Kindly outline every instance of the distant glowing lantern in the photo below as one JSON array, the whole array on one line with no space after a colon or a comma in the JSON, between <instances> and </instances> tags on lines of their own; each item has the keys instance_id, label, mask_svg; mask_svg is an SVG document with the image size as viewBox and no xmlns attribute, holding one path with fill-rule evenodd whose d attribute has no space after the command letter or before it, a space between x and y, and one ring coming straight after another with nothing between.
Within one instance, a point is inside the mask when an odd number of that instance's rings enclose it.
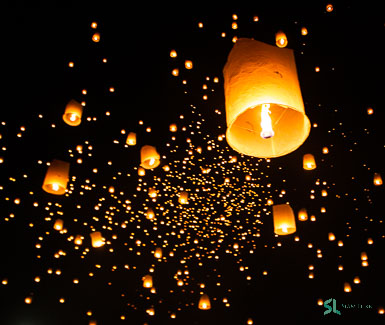
<instances>
[{"instance_id":1,"label":"distant glowing lantern","mask_svg":"<svg viewBox=\"0 0 385 325\"><path fill-rule=\"evenodd\" d=\"M366 252L362 252L361 255L361 260L364 261L368 260L368 258Z\"/></svg>"},{"instance_id":2,"label":"distant glowing lantern","mask_svg":"<svg viewBox=\"0 0 385 325\"><path fill-rule=\"evenodd\" d=\"M288 43L287 38L285 33L281 31L278 31L275 36L276 44L278 47L282 48L286 47Z\"/></svg>"},{"instance_id":3,"label":"distant glowing lantern","mask_svg":"<svg viewBox=\"0 0 385 325\"><path fill-rule=\"evenodd\" d=\"M274 228L274 232L278 235L286 235L294 233L296 230L295 217L292 208L287 204L282 204L278 205L273 205L273 214Z\"/></svg>"},{"instance_id":4,"label":"distant glowing lantern","mask_svg":"<svg viewBox=\"0 0 385 325\"><path fill-rule=\"evenodd\" d=\"M169 130L172 132L176 132L177 130L177 125L176 124L172 124L169 126Z\"/></svg>"},{"instance_id":5,"label":"distant glowing lantern","mask_svg":"<svg viewBox=\"0 0 385 325\"><path fill-rule=\"evenodd\" d=\"M192 69L193 68L193 64L191 60L186 60L185 63L185 68L188 69Z\"/></svg>"},{"instance_id":6,"label":"distant glowing lantern","mask_svg":"<svg viewBox=\"0 0 385 325\"><path fill-rule=\"evenodd\" d=\"M301 30L301 34L304 36L308 34L308 31L306 27L302 27Z\"/></svg>"},{"instance_id":7,"label":"distant glowing lantern","mask_svg":"<svg viewBox=\"0 0 385 325\"><path fill-rule=\"evenodd\" d=\"M127 137L126 142L126 144L132 146L136 145L136 133L132 132L130 132Z\"/></svg>"},{"instance_id":8,"label":"distant glowing lantern","mask_svg":"<svg viewBox=\"0 0 385 325\"><path fill-rule=\"evenodd\" d=\"M179 74L179 69L175 68L176 69L173 69L171 73L172 73L173 76L178 76Z\"/></svg>"},{"instance_id":9,"label":"distant glowing lantern","mask_svg":"<svg viewBox=\"0 0 385 325\"><path fill-rule=\"evenodd\" d=\"M372 115L374 112L373 108L369 107L368 109L367 107L367 113L368 115Z\"/></svg>"},{"instance_id":10,"label":"distant glowing lantern","mask_svg":"<svg viewBox=\"0 0 385 325\"><path fill-rule=\"evenodd\" d=\"M334 241L336 239L334 234L331 232L328 234L328 237L329 241Z\"/></svg>"},{"instance_id":11,"label":"distant glowing lantern","mask_svg":"<svg viewBox=\"0 0 385 325\"><path fill-rule=\"evenodd\" d=\"M92 22L91 24L91 28L96 29L97 27L97 23L96 22Z\"/></svg>"},{"instance_id":12,"label":"distant glowing lantern","mask_svg":"<svg viewBox=\"0 0 385 325\"><path fill-rule=\"evenodd\" d=\"M351 287L349 283L345 282L344 285L344 291L347 292L351 292L352 291Z\"/></svg>"},{"instance_id":13,"label":"distant glowing lantern","mask_svg":"<svg viewBox=\"0 0 385 325\"><path fill-rule=\"evenodd\" d=\"M77 235L74 240L74 243L77 245L82 245L82 237L81 235Z\"/></svg>"},{"instance_id":14,"label":"distant glowing lantern","mask_svg":"<svg viewBox=\"0 0 385 325\"><path fill-rule=\"evenodd\" d=\"M223 71L226 106L227 129L226 138L230 146L238 152L255 157L268 158L283 156L297 149L306 139L310 131L310 122L305 114L303 101L298 80L293 50L283 49L250 39L241 38L236 43L230 53Z\"/></svg>"},{"instance_id":15,"label":"distant glowing lantern","mask_svg":"<svg viewBox=\"0 0 385 325\"><path fill-rule=\"evenodd\" d=\"M150 275L145 275L142 279L143 283L143 287L147 288L151 288L153 287L153 283L152 276Z\"/></svg>"},{"instance_id":16,"label":"distant glowing lantern","mask_svg":"<svg viewBox=\"0 0 385 325\"><path fill-rule=\"evenodd\" d=\"M157 192L155 188L150 188L148 192L148 195L152 198L156 198L157 194Z\"/></svg>"},{"instance_id":17,"label":"distant glowing lantern","mask_svg":"<svg viewBox=\"0 0 385 325\"><path fill-rule=\"evenodd\" d=\"M328 154L329 153L329 149L327 147L323 147L322 151L324 155L325 154Z\"/></svg>"},{"instance_id":18,"label":"distant glowing lantern","mask_svg":"<svg viewBox=\"0 0 385 325\"><path fill-rule=\"evenodd\" d=\"M360 283L360 279L357 275L356 277L354 277L353 281L355 284L359 284Z\"/></svg>"},{"instance_id":19,"label":"distant glowing lantern","mask_svg":"<svg viewBox=\"0 0 385 325\"><path fill-rule=\"evenodd\" d=\"M74 100L71 100L66 106L65 111L63 117L64 122L69 125L72 126L76 126L80 125L83 111L83 109L82 105L78 102Z\"/></svg>"},{"instance_id":20,"label":"distant glowing lantern","mask_svg":"<svg viewBox=\"0 0 385 325\"><path fill-rule=\"evenodd\" d=\"M144 176L145 174L145 169L141 167L139 167L138 170L138 175L140 176Z\"/></svg>"},{"instance_id":21,"label":"distant glowing lantern","mask_svg":"<svg viewBox=\"0 0 385 325\"><path fill-rule=\"evenodd\" d=\"M327 190L323 189L321 192L321 194L324 198L325 197L328 195Z\"/></svg>"},{"instance_id":22,"label":"distant glowing lantern","mask_svg":"<svg viewBox=\"0 0 385 325\"><path fill-rule=\"evenodd\" d=\"M177 57L177 52L175 50L171 50L170 53L170 57L174 58Z\"/></svg>"},{"instance_id":23,"label":"distant glowing lantern","mask_svg":"<svg viewBox=\"0 0 385 325\"><path fill-rule=\"evenodd\" d=\"M209 310L211 307L211 303L208 295L207 294L203 294L200 298L198 305L198 308L202 310Z\"/></svg>"},{"instance_id":24,"label":"distant glowing lantern","mask_svg":"<svg viewBox=\"0 0 385 325\"><path fill-rule=\"evenodd\" d=\"M70 163L59 160L53 160L47 170L44 181L42 186L43 190L51 194L61 195L65 193L69 177L69 171Z\"/></svg>"},{"instance_id":25,"label":"distant glowing lantern","mask_svg":"<svg viewBox=\"0 0 385 325\"><path fill-rule=\"evenodd\" d=\"M332 12L333 10L334 9L332 4L327 4L326 7L326 11L328 12Z\"/></svg>"},{"instance_id":26,"label":"distant glowing lantern","mask_svg":"<svg viewBox=\"0 0 385 325\"><path fill-rule=\"evenodd\" d=\"M179 195L178 202L181 204L188 204L188 193L184 191L182 192L180 192Z\"/></svg>"},{"instance_id":27,"label":"distant glowing lantern","mask_svg":"<svg viewBox=\"0 0 385 325\"><path fill-rule=\"evenodd\" d=\"M156 150L156 148L152 146L146 145L141 148L141 166L146 169L150 169L155 168L160 164L160 156Z\"/></svg>"},{"instance_id":28,"label":"distant glowing lantern","mask_svg":"<svg viewBox=\"0 0 385 325\"><path fill-rule=\"evenodd\" d=\"M162 248L158 247L155 249L154 256L159 259L162 258Z\"/></svg>"},{"instance_id":29,"label":"distant glowing lantern","mask_svg":"<svg viewBox=\"0 0 385 325\"><path fill-rule=\"evenodd\" d=\"M100 41L100 33L96 32L98 33L94 33L92 37L92 41L97 43L98 42Z\"/></svg>"},{"instance_id":30,"label":"distant glowing lantern","mask_svg":"<svg viewBox=\"0 0 385 325\"><path fill-rule=\"evenodd\" d=\"M95 231L97 232L93 232L90 234L92 246L96 248L99 247L103 246L105 243L105 241L103 237L102 236L101 232Z\"/></svg>"},{"instance_id":31,"label":"distant glowing lantern","mask_svg":"<svg viewBox=\"0 0 385 325\"><path fill-rule=\"evenodd\" d=\"M375 186L379 186L383 184L382 178L380 174L379 173L375 173L374 175L373 182Z\"/></svg>"},{"instance_id":32,"label":"distant glowing lantern","mask_svg":"<svg viewBox=\"0 0 385 325\"><path fill-rule=\"evenodd\" d=\"M155 216L155 215L154 211L150 208L149 207L146 211L146 218L150 220L152 220Z\"/></svg>"},{"instance_id":33,"label":"distant glowing lantern","mask_svg":"<svg viewBox=\"0 0 385 325\"><path fill-rule=\"evenodd\" d=\"M54 224L53 228L58 231L61 231L63 228L63 220L61 219L57 219Z\"/></svg>"},{"instance_id":34,"label":"distant glowing lantern","mask_svg":"<svg viewBox=\"0 0 385 325\"><path fill-rule=\"evenodd\" d=\"M300 209L298 213L298 218L300 221L304 221L308 220L308 216L307 211L304 207L303 209Z\"/></svg>"},{"instance_id":35,"label":"distant glowing lantern","mask_svg":"<svg viewBox=\"0 0 385 325\"><path fill-rule=\"evenodd\" d=\"M308 170L312 170L316 168L316 164L314 156L311 154L305 154L303 157L303 169Z\"/></svg>"}]
</instances>

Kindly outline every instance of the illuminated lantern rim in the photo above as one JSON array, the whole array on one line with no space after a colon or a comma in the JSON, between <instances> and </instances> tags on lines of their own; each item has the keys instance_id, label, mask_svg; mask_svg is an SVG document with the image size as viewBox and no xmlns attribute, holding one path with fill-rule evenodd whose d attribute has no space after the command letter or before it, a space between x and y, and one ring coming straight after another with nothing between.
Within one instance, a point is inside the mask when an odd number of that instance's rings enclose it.
<instances>
[{"instance_id":1,"label":"illuminated lantern rim","mask_svg":"<svg viewBox=\"0 0 385 325\"><path fill-rule=\"evenodd\" d=\"M80 103L74 100L71 100L67 105L65 109L65 111L63 115L63 119L65 123L71 126L77 126L81 124L81 120L83 109L83 108ZM75 117L72 120L71 117Z\"/></svg>"},{"instance_id":2,"label":"illuminated lantern rim","mask_svg":"<svg viewBox=\"0 0 385 325\"><path fill-rule=\"evenodd\" d=\"M223 71L226 106L226 116L227 124L226 139L229 145L236 151L246 155L262 158L272 158L282 156L292 152L302 145L310 133L311 123L306 115L299 83L293 49L283 49L251 39L241 38L235 44L229 55ZM260 136L261 130L261 112L263 104L270 104L270 115L275 136L265 139Z\"/></svg>"}]
</instances>

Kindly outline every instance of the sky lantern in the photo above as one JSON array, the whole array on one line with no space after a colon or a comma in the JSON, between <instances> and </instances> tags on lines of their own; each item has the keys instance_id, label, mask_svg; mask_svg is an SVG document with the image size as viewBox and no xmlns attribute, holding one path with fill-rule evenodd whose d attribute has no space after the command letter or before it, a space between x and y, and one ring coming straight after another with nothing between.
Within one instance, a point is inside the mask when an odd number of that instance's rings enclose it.
<instances>
[{"instance_id":1,"label":"sky lantern","mask_svg":"<svg viewBox=\"0 0 385 325\"><path fill-rule=\"evenodd\" d=\"M383 184L382 178L380 174L379 173L375 173L374 175L373 182L375 186L379 186Z\"/></svg>"},{"instance_id":2,"label":"sky lantern","mask_svg":"<svg viewBox=\"0 0 385 325\"><path fill-rule=\"evenodd\" d=\"M326 11L328 12L332 12L334 8L332 4L327 4L326 7Z\"/></svg>"},{"instance_id":3,"label":"sky lantern","mask_svg":"<svg viewBox=\"0 0 385 325\"><path fill-rule=\"evenodd\" d=\"M287 46L288 43L287 38L285 33L281 31L278 31L275 36L276 44L279 48L283 48Z\"/></svg>"},{"instance_id":4,"label":"sky lantern","mask_svg":"<svg viewBox=\"0 0 385 325\"><path fill-rule=\"evenodd\" d=\"M175 50L171 50L170 53L170 57L174 58L177 57L177 52Z\"/></svg>"},{"instance_id":5,"label":"sky lantern","mask_svg":"<svg viewBox=\"0 0 385 325\"><path fill-rule=\"evenodd\" d=\"M306 27L302 27L301 30L301 35L306 36L308 33L308 31Z\"/></svg>"},{"instance_id":6,"label":"sky lantern","mask_svg":"<svg viewBox=\"0 0 385 325\"><path fill-rule=\"evenodd\" d=\"M81 235L77 235L74 240L74 243L77 245L82 245L82 237Z\"/></svg>"},{"instance_id":7,"label":"sky lantern","mask_svg":"<svg viewBox=\"0 0 385 325\"><path fill-rule=\"evenodd\" d=\"M312 170L316 168L316 164L314 156L311 154L305 154L303 157L303 169L308 170Z\"/></svg>"},{"instance_id":8,"label":"sky lantern","mask_svg":"<svg viewBox=\"0 0 385 325\"><path fill-rule=\"evenodd\" d=\"M58 231L61 231L63 228L63 220L61 219L57 219L54 224L53 228Z\"/></svg>"},{"instance_id":9,"label":"sky lantern","mask_svg":"<svg viewBox=\"0 0 385 325\"><path fill-rule=\"evenodd\" d=\"M193 62L190 60L186 60L185 63L185 68L188 69L192 69L193 67Z\"/></svg>"},{"instance_id":10,"label":"sky lantern","mask_svg":"<svg viewBox=\"0 0 385 325\"><path fill-rule=\"evenodd\" d=\"M329 152L329 151L328 147L323 147L322 152L324 154L328 154Z\"/></svg>"},{"instance_id":11,"label":"sky lantern","mask_svg":"<svg viewBox=\"0 0 385 325\"><path fill-rule=\"evenodd\" d=\"M294 233L296 231L295 216L293 211L289 204L281 204L279 205L273 205L273 212L274 230L275 234L280 235L286 235Z\"/></svg>"},{"instance_id":12,"label":"sky lantern","mask_svg":"<svg viewBox=\"0 0 385 325\"><path fill-rule=\"evenodd\" d=\"M162 248L158 247L155 249L154 256L159 259L162 258Z\"/></svg>"},{"instance_id":13,"label":"sky lantern","mask_svg":"<svg viewBox=\"0 0 385 325\"><path fill-rule=\"evenodd\" d=\"M177 130L177 125L175 124L170 124L169 129L171 132L176 132Z\"/></svg>"},{"instance_id":14,"label":"sky lantern","mask_svg":"<svg viewBox=\"0 0 385 325\"><path fill-rule=\"evenodd\" d=\"M251 39L241 38L234 45L229 55L223 71L225 96L227 128L226 137L228 143L234 150L247 155L262 158L269 158L283 156L297 149L308 137L310 130L310 122L305 113L296 67L293 50L289 49L282 49Z\"/></svg>"},{"instance_id":15,"label":"sky lantern","mask_svg":"<svg viewBox=\"0 0 385 325\"><path fill-rule=\"evenodd\" d=\"M92 246L96 248L99 247L103 246L105 243L105 241L103 237L102 236L101 232L95 231L97 232L93 232L90 234L92 245Z\"/></svg>"},{"instance_id":16,"label":"sky lantern","mask_svg":"<svg viewBox=\"0 0 385 325\"><path fill-rule=\"evenodd\" d=\"M132 132L130 132L127 137L126 142L126 144L132 146L136 145L136 133Z\"/></svg>"},{"instance_id":17,"label":"sky lantern","mask_svg":"<svg viewBox=\"0 0 385 325\"><path fill-rule=\"evenodd\" d=\"M300 221L304 221L308 220L308 216L307 211L305 208L303 208L299 210L298 214L298 218Z\"/></svg>"},{"instance_id":18,"label":"sky lantern","mask_svg":"<svg viewBox=\"0 0 385 325\"><path fill-rule=\"evenodd\" d=\"M80 125L83 111L83 109L82 105L78 102L74 100L71 100L66 106L65 111L63 117L64 122L69 125L72 126L76 126Z\"/></svg>"},{"instance_id":19,"label":"sky lantern","mask_svg":"<svg viewBox=\"0 0 385 325\"><path fill-rule=\"evenodd\" d=\"M148 195L152 198L156 198L157 194L157 190L154 188L150 188L148 191Z\"/></svg>"},{"instance_id":20,"label":"sky lantern","mask_svg":"<svg viewBox=\"0 0 385 325\"><path fill-rule=\"evenodd\" d=\"M153 287L153 283L152 276L150 275L144 275L142 279L143 283L143 287L147 288L151 288Z\"/></svg>"},{"instance_id":21,"label":"sky lantern","mask_svg":"<svg viewBox=\"0 0 385 325\"><path fill-rule=\"evenodd\" d=\"M207 310L211 309L211 303L208 295L207 294L203 294L200 298L198 305L198 308L202 310Z\"/></svg>"},{"instance_id":22,"label":"sky lantern","mask_svg":"<svg viewBox=\"0 0 385 325\"><path fill-rule=\"evenodd\" d=\"M70 163L59 160L53 160L47 170L44 181L42 186L43 190L51 194L61 195L65 193L69 177L69 171Z\"/></svg>"},{"instance_id":23,"label":"sky lantern","mask_svg":"<svg viewBox=\"0 0 385 325\"><path fill-rule=\"evenodd\" d=\"M100 40L100 33L97 32L93 34L92 39L93 42L98 43Z\"/></svg>"},{"instance_id":24,"label":"sky lantern","mask_svg":"<svg viewBox=\"0 0 385 325\"><path fill-rule=\"evenodd\" d=\"M154 213L153 209L149 208L147 209L145 214L147 219L151 220L155 217L155 213Z\"/></svg>"},{"instance_id":25,"label":"sky lantern","mask_svg":"<svg viewBox=\"0 0 385 325\"><path fill-rule=\"evenodd\" d=\"M146 145L141 148L141 166L146 169L150 169L155 168L160 164L160 156L156 150L156 148L152 146Z\"/></svg>"},{"instance_id":26,"label":"sky lantern","mask_svg":"<svg viewBox=\"0 0 385 325\"><path fill-rule=\"evenodd\" d=\"M144 176L145 174L145 169L141 167L139 167L138 170L138 175L140 176Z\"/></svg>"},{"instance_id":27,"label":"sky lantern","mask_svg":"<svg viewBox=\"0 0 385 325\"><path fill-rule=\"evenodd\" d=\"M181 204L188 204L188 193L185 191L183 191L179 193L178 203L179 202Z\"/></svg>"}]
</instances>

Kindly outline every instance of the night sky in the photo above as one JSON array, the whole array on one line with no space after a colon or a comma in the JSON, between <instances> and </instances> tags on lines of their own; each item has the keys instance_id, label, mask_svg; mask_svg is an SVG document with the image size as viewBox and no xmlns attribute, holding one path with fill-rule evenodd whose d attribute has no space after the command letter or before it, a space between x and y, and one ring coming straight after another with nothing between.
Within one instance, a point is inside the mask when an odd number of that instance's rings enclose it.
<instances>
[{"instance_id":1,"label":"night sky","mask_svg":"<svg viewBox=\"0 0 385 325\"><path fill-rule=\"evenodd\" d=\"M251 1L247 4L209 6L192 2L181 2L176 5L143 3L131 8L113 3L57 6L45 4L5 6L0 24L2 33L2 102L0 113L0 325L93 324L101 325L124 324L267 324L363 320L371 324L384 323L385 285L383 186L374 185L374 173L384 176L384 62L384 7L380 1L310 1L306 6L299 1L282 2ZM306 113L312 125L309 137L296 151L278 158L267 159L245 156L233 150L226 142L226 112L222 71L236 38L251 38L273 45L278 29L287 34L288 48L293 49ZM56 158L71 163L66 195L52 195L41 189L49 163ZM277 204L289 203L296 215L297 232L286 236L274 235L272 203ZM139 177L140 148L145 145L155 146L160 155L160 165ZM75 127L67 125L62 118L66 104L74 99L84 106L81 125ZM308 171L303 169L302 158L307 152L314 155L318 168ZM94 231L101 231L106 245L92 248L90 235ZM323 302L334 298L341 315L332 312L326 315ZM211 310L199 310L198 305L201 294L207 294L211 302ZM125 141L129 132L137 133L137 145L129 147ZM179 204L177 198L182 191L189 192L189 204ZM153 288L144 288L142 277L152 274ZM300 222L296 214L305 207L309 220ZM63 230L54 230L56 219L64 220ZM163 258L154 257L156 247L162 248ZM185 60L192 60L193 69L185 69ZM81 246L73 241L78 234L83 238ZM145 217L149 207L155 214L154 218ZM101 34L99 43L91 40L95 33ZM150 188L157 191L157 197L149 197ZM177 132L170 132L170 124L176 124ZM333 5L333 11L325 10L329 3ZM300 34L304 26L309 34ZM169 57L173 49L178 57ZM178 77L171 73L178 68Z\"/></svg>"}]
</instances>

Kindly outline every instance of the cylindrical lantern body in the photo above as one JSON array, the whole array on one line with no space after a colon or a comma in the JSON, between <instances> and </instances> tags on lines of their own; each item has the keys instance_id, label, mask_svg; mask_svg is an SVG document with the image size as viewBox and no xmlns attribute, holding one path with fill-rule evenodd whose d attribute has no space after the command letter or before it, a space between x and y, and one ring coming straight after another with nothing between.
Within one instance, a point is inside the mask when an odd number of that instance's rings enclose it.
<instances>
[{"instance_id":1,"label":"cylindrical lantern body","mask_svg":"<svg viewBox=\"0 0 385 325\"><path fill-rule=\"evenodd\" d=\"M198 308L202 310L207 310L211 308L211 303L209 298L207 294L203 294L200 298L198 305Z\"/></svg>"},{"instance_id":2,"label":"cylindrical lantern body","mask_svg":"<svg viewBox=\"0 0 385 325\"><path fill-rule=\"evenodd\" d=\"M314 156L311 154L305 154L303 157L303 169L308 170L312 170L316 168L316 164Z\"/></svg>"},{"instance_id":3,"label":"cylindrical lantern body","mask_svg":"<svg viewBox=\"0 0 385 325\"><path fill-rule=\"evenodd\" d=\"M277 235L286 235L294 233L296 231L295 216L293 211L289 204L281 204L279 205L274 205L273 208L274 231Z\"/></svg>"},{"instance_id":4,"label":"cylindrical lantern body","mask_svg":"<svg viewBox=\"0 0 385 325\"><path fill-rule=\"evenodd\" d=\"M152 288L153 284L152 277L151 275L146 275L142 278L143 282L143 287L148 288Z\"/></svg>"},{"instance_id":5,"label":"cylindrical lantern body","mask_svg":"<svg viewBox=\"0 0 385 325\"><path fill-rule=\"evenodd\" d=\"M161 257L162 259L162 248L159 247L155 249L154 255L155 257L160 259Z\"/></svg>"},{"instance_id":6,"label":"cylindrical lantern body","mask_svg":"<svg viewBox=\"0 0 385 325\"><path fill-rule=\"evenodd\" d=\"M71 126L76 126L80 125L83 111L83 106L82 108L81 104L74 100L71 100L67 105L64 112L63 119L65 123Z\"/></svg>"},{"instance_id":7,"label":"cylindrical lantern body","mask_svg":"<svg viewBox=\"0 0 385 325\"><path fill-rule=\"evenodd\" d=\"M155 168L160 164L160 156L156 150L156 148L152 146L146 145L141 148L141 166L146 169L150 169Z\"/></svg>"},{"instance_id":8,"label":"cylindrical lantern body","mask_svg":"<svg viewBox=\"0 0 385 325\"><path fill-rule=\"evenodd\" d=\"M375 173L374 175L373 182L375 186L379 186L383 184L382 178L380 174L379 173Z\"/></svg>"},{"instance_id":9,"label":"cylindrical lantern body","mask_svg":"<svg viewBox=\"0 0 385 325\"><path fill-rule=\"evenodd\" d=\"M63 229L63 220L61 219L57 219L54 224L54 229L60 231Z\"/></svg>"},{"instance_id":10,"label":"cylindrical lantern body","mask_svg":"<svg viewBox=\"0 0 385 325\"><path fill-rule=\"evenodd\" d=\"M308 216L307 211L305 208L303 208L299 210L298 214L298 218L300 221L304 221L308 220Z\"/></svg>"},{"instance_id":11,"label":"cylindrical lantern body","mask_svg":"<svg viewBox=\"0 0 385 325\"><path fill-rule=\"evenodd\" d=\"M255 157L268 158L283 156L297 149L306 139L310 131L310 122L305 113L301 92L298 79L293 50L287 49L281 49L255 40L242 38L237 41L230 53L223 71L225 96L227 128L226 137L229 145L238 152ZM261 126L263 107L269 107L269 115L274 133L271 137L263 138L261 134L262 128Z\"/></svg>"},{"instance_id":12,"label":"cylindrical lantern body","mask_svg":"<svg viewBox=\"0 0 385 325\"><path fill-rule=\"evenodd\" d=\"M127 137L126 142L127 145L131 145L132 146L136 145L136 133L132 132L130 132Z\"/></svg>"},{"instance_id":13,"label":"cylindrical lantern body","mask_svg":"<svg viewBox=\"0 0 385 325\"><path fill-rule=\"evenodd\" d=\"M47 170L43 184L42 188L45 191L52 194L61 195L65 193L69 177L69 171L70 163L59 160L53 160Z\"/></svg>"},{"instance_id":14,"label":"cylindrical lantern body","mask_svg":"<svg viewBox=\"0 0 385 325\"><path fill-rule=\"evenodd\" d=\"M188 204L188 193L184 191L182 193L181 191L179 195L178 202L181 204Z\"/></svg>"},{"instance_id":15,"label":"cylindrical lantern body","mask_svg":"<svg viewBox=\"0 0 385 325\"><path fill-rule=\"evenodd\" d=\"M286 34L284 32L280 31L278 31L275 36L276 44L279 48L283 48L287 46L288 43Z\"/></svg>"},{"instance_id":16,"label":"cylindrical lantern body","mask_svg":"<svg viewBox=\"0 0 385 325\"><path fill-rule=\"evenodd\" d=\"M99 232L92 232L90 235L93 247L100 247L104 245L104 238L103 238L101 233Z\"/></svg>"}]
</instances>

